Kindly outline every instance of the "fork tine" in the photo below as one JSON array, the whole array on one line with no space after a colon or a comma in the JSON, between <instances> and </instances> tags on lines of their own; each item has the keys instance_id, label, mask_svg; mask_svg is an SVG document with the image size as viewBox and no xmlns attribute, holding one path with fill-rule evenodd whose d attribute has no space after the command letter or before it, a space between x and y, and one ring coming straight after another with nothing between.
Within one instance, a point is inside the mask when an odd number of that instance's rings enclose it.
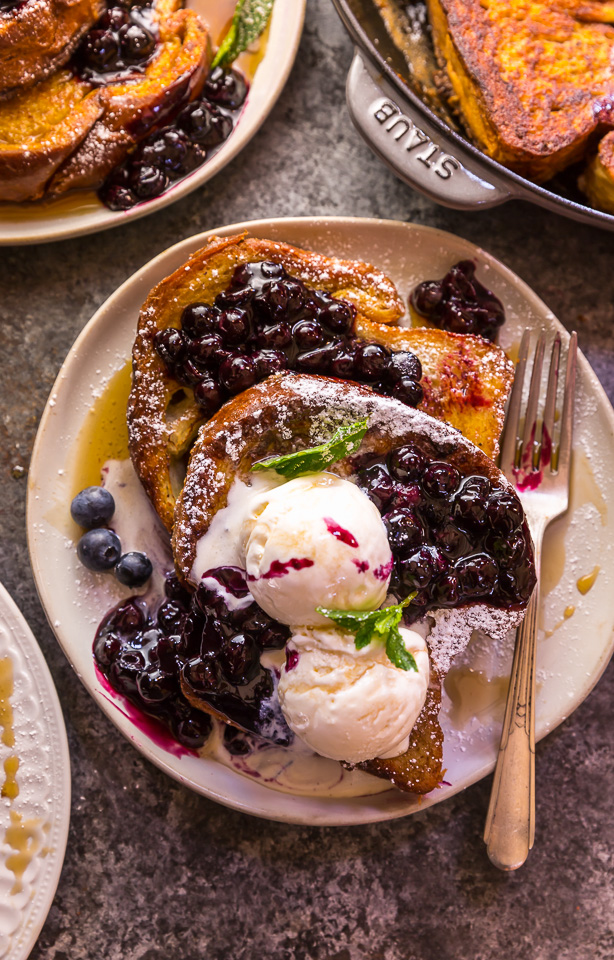
<instances>
[{"instance_id":1,"label":"fork tine","mask_svg":"<svg viewBox=\"0 0 614 960\"><path fill-rule=\"evenodd\" d=\"M544 409L541 440L540 463L542 468L552 462L554 422L560 362L561 338L558 333L553 341L551 356L546 399Z\"/></svg>"},{"instance_id":2,"label":"fork tine","mask_svg":"<svg viewBox=\"0 0 614 960\"><path fill-rule=\"evenodd\" d=\"M541 386L541 378L545 346L545 335L543 331L539 336L536 347L533 365L524 428L521 455L521 464L527 469L531 469L534 464L534 452L536 440L536 426L537 410Z\"/></svg>"},{"instance_id":3,"label":"fork tine","mask_svg":"<svg viewBox=\"0 0 614 960\"><path fill-rule=\"evenodd\" d=\"M526 368L530 338L530 331L527 327L522 334L517 364L501 439L501 445L499 459L499 466L506 472L510 471L515 465L519 421L525 372Z\"/></svg>"},{"instance_id":4,"label":"fork tine","mask_svg":"<svg viewBox=\"0 0 614 960\"><path fill-rule=\"evenodd\" d=\"M557 472L568 472L570 463L573 427L575 388L577 363L577 334L575 331L571 333L568 351L565 384L565 390L557 467Z\"/></svg>"}]
</instances>

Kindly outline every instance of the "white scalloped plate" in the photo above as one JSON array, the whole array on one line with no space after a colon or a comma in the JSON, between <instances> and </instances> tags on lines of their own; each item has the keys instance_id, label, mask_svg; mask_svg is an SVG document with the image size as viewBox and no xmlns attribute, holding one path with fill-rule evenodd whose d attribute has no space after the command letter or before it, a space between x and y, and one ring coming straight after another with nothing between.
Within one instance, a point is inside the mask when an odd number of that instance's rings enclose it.
<instances>
[{"instance_id":1,"label":"white scalloped plate","mask_svg":"<svg viewBox=\"0 0 614 960\"><path fill-rule=\"evenodd\" d=\"M7 758L16 756L20 761L16 776L19 792L15 799L0 797L0 960L26 960L40 932L54 897L64 858L70 817L70 762L63 716L51 675L36 640L19 610L4 587L0 584L0 661L10 660L14 694L9 698L13 716L14 747L0 742L0 766L3 770ZM20 863L20 849L23 844L23 859Z\"/></svg>"},{"instance_id":2,"label":"white scalloped plate","mask_svg":"<svg viewBox=\"0 0 614 960\"><path fill-rule=\"evenodd\" d=\"M210 759L169 753L129 719L121 701L110 697L97 678L90 649L97 623L118 598L112 577L103 586L78 564L74 544L75 529L68 516L71 493L70 453L95 396L129 356L140 306L152 286L183 263L213 233L224 235L248 229L253 235L280 240L328 254L368 260L387 272L404 296L421 279L440 277L457 260L477 256L480 278L503 299L508 318L501 337L506 348L518 342L524 324L568 336L541 300L514 274L488 254L459 237L427 227L391 221L344 218L307 218L240 223L184 240L152 260L116 291L94 316L72 348L59 375L40 424L29 479L28 528L31 556L40 597L63 649L92 696L127 738L163 770L205 795L243 811L273 819L312 824L351 824L399 817L441 801L486 775L494 766L503 705L503 678L510 672L511 642L497 645L473 643L450 675L441 717L445 732L444 759L447 784L420 801L392 790L374 796L344 799L280 794ZM538 659L537 733L540 738L564 720L585 698L605 668L613 650L614 599L614 497L614 411L584 357L580 357L574 462L575 491L570 515L552 525L546 547L545 572L547 592L543 600ZM576 581L598 566L600 570L592 588L583 596Z\"/></svg>"},{"instance_id":3,"label":"white scalloped plate","mask_svg":"<svg viewBox=\"0 0 614 960\"><path fill-rule=\"evenodd\" d=\"M295 59L302 31L306 0L275 0L271 18L265 52L251 84L245 106L231 136L205 164L172 186L159 198L140 204L127 211L111 211L100 202L93 191L74 191L51 201L15 204L0 203L0 245L47 242L101 231L144 217L173 203L195 190L221 171L248 143L265 120L283 89ZM206 21L217 4L216 21L220 20L219 7L223 8L225 21L231 17L235 0L186 0L186 7L200 13Z\"/></svg>"}]
</instances>

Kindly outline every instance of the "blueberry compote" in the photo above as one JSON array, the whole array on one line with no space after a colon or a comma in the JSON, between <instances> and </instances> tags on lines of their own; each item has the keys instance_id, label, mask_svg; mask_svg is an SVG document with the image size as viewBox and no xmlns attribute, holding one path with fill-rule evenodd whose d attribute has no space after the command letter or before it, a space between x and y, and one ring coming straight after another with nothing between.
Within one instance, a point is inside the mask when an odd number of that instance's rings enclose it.
<instances>
[{"instance_id":1,"label":"blueberry compote","mask_svg":"<svg viewBox=\"0 0 614 960\"><path fill-rule=\"evenodd\" d=\"M211 730L211 716L189 703L198 702L208 706L219 716L248 732L286 746L292 738L274 695L276 679L273 673L260 665L260 655L263 650L282 648L289 636L289 629L269 617L252 599L242 571L230 566L208 571L196 592L185 589L174 575L166 578L164 601L151 611L142 599L132 598L116 607L101 623L94 642L95 660L113 688L146 713L160 720L180 743L193 749L204 744ZM235 752L246 749L238 745Z\"/></svg>"},{"instance_id":2,"label":"blueberry compote","mask_svg":"<svg viewBox=\"0 0 614 960\"><path fill-rule=\"evenodd\" d=\"M409 300L414 309L437 327L456 333L469 334L476 334L490 340L494 340L499 329L505 320L504 308L500 300L475 278L476 263L472 260L463 260L454 265L442 280L428 280L420 283L413 291Z\"/></svg>"},{"instance_id":3,"label":"blueberry compote","mask_svg":"<svg viewBox=\"0 0 614 960\"><path fill-rule=\"evenodd\" d=\"M151 133L144 139L122 164L113 170L99 191L100 198L105 205L115 211L126 210L141 202L158 197L174 182L184 177L201 165L226 141L232 132L247 94L247 83L238 71L217 67L209 75L200 98L182 107L170 122Z\"/></svg>"},{"instance_id":4,"label":"blueberry compote","mask_svg":"<svg viewBox=\"0 0 614 960\"><path fill-rule=\"evenodd\" d=\"M98 86L127 79L144 72L156 49L158 38L158 29L148 2L133 3L129 0L117 0L82 40L74 56L72 63L75 72L81 79Z\"/></svg>"},{"instance_id":5,"label":"blueberry compote","mask_svg":"<svg viewBox=\"0 0 614 960\"><path fill-rule=\"evenodd\" d=\"M451 453L426 441L398 447L385 459L358 465L357 482L382 514L394 560L390 589L399 600L416 590L416 596L407 609L407 621L413 622L429 610L456 607L476 601L507 609L525 606L536 582L532 547L528 528L520 502L515 494L494 486L483 476L463 476L445 457Z\"/></svg>"},{"instance_id":6,"label":"blueberry compote","mask_svg":"<svg viewBox=\"0 0 614 960\"><path fill-rule=\"evenodd\" d=\"M193 303L184 309L180 328L168 328L155 334L155 347L170 373L182 384L192 386L196 401L207 415L212 415L225 400L273 374L287 369L348 379L371 385L377 392L392 396L414 407L422 400L420 360L410 352L392 352L385 346L358 338L354 333L355 307L350 303L334 298L324 291L311 289L288 274L281 265L268 261L242 264L236 267L229 287L217 296L213 304Z\"/></svg>"}]
</instances>

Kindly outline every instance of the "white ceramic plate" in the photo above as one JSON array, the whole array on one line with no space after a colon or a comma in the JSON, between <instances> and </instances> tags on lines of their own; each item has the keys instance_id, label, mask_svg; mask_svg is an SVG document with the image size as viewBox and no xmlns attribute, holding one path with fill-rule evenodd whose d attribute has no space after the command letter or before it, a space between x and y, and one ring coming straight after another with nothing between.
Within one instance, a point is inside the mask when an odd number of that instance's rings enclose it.
<instances>
[{"instance_id":1,"label":"white ceramic plate","mask_svg":"<svg viewBox=\"0 0 614 960\"><path fill-rule=\"evenodd\" d=\"M0 245L39 243L87 234L117 226L150 214L178 200L202 185L218 173L243 149L265 120L284 86L295 59L303 26L306 0L276 0L271 18L266 49L250 87L247 101L231 136L205 164L172 186L159 198L138 205L127 211L112 212L100 202L93 191L75 191L55 200L26 204L0 204ZM186 0L186 7L194 10L211 22L213 39L217 41L220 30L212 28L226 25L235 6L234 0Z\"/></svg>"},{"instance_id":2,"label":"white ceramic plate","mask_svg":"<svg viewBox=\"0 0 614 960\"><path fill-rule=\"evenodd\" d=\"M198 791L235 808L269 818L303 823L348 824L398 817L438 802L483 777L494 765L503 705L504 678L509 672L511 644L472 644L448 678L442 717L445 733L444 761L448 783L420 802L393 790L366 798L326 799L277 793L209 759L171 755L137 728L101 686L94 671L91 644L100 617L118 600L110 577L103 592L82 592L88 575L78 563L72 538L77 534L69 519L71 453L89 407L107 379L125 364L130 351L139 309L151 286L178 267L211 233L204 233L173 246L136 273L98 311L77 340L63 366L42 419L32 459L29 484L28 527L32 562L41 598L62 647L88 690L125 736L162 769ZM614 601L614 519L609 505L614 503L614 412L588 363L581 356L574 451L574 490L571 514L552 525L546 547L542 631L538 653L537 734L541 738L581 703L601 674L613 649ZM404 296L420 280L442 276L459 258L477 257L481 279L503 299L508 319L501 337L506 348L518 342L524 324L567 336L554 316L526 285L499 262L464 239L427 227L390 221L340 218L270 220L236 224L214 232L223 235L247 229L254 235L285 241L321 252L368 260L389 273ZM591 573L599 565L594 586L584 596L577 588L578 579Z\"/></svg>"},{"instance_id":3,"label":"white ceramic plate","mask_svg":"<svg viewBox=\"0 0 614 960\"><path fill-rule=\"evenodd\" d=\"M6 721L7 681L12 685L12 693L8 698L13 719L4 729L0 747L0 766L3 771L4 794L13 777L7 775L6 763L17 757L19 764L15 777L19 791L16 797L2 795L0 801L0 960L26 960L41 930L54 896L64 858L70 817L70 764L64 721L52 678L37 643L21 613L4 588L0 584L0 676L2 715ZM9 728L13 733L14 744L6 743Z\"/></svg>"}]
</instances>

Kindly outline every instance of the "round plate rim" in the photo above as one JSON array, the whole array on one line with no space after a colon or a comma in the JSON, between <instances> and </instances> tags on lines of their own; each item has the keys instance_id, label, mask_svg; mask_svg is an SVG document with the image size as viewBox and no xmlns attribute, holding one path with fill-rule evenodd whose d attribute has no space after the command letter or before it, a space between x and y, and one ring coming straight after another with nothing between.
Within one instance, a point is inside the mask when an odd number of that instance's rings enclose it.
<instances>
[{"instance_id":1,"label":"round plate rim","mask_svg":"<svg viewBox=\"0 0 614 960\"><path fill-rule=\"evenodd\" d=\"M16 602L4 585L0 582L0 620L6 616L13 617L21 633L17 643L26 658L36 663L36 668L43 677L49 699L47 704L53 715L59 737L56 745L61 772L61 782L52 785L52 789L61 791L63 802L58 804L58 817L57 822L58 844L50 853L52 865L43 901L36 907L35 921L31 923L27 934L20 946L20 952L14 955L9 947L10 960L27 960L42 930L55 896L62 870L66 852L71 813L71 776L70 755L65 723L57 690L49 666L32 630Z\"/></svg>"},{"instance_id":2,"label":"round plate rim","mask_svg":"<svg viewBox=\"0 0 614 960\"><path fill-rule=\"evenodd\" d=\"M528 284L498 259L472 242L455 234L426 225L380 218L333 216L308 217L276 218L242 221L201 232L179 241L164 250L145 264L115 290L97 310L75 340L60 370L50 393L51 399L61 387L67 370L91 331L103 315L122 299L124 292L142 279L153 268L179 252L186 257L213 236L226 236L241 232L274 231L280 228L297 229L313 227L346 226L373 226L422 232L439 237L443 241L462 241L487 263L495 266L507 279L533 306L539 314L547 317L566 340L569 334L547 306ZM308 816L282 810L274 813L255 810L243 801L191 780L174 768L171 762L154 754L147 744L137 742L127 729L123 729L122 717L109 701L98 694L78 672L70 657L70 643L63 640L61 630L54 626L45 601L43 581L35 547L31 517L34 507L31 482L29 482L26 523L29 553L38 594L50 624L66 657L92 697L118 729L143 755L175 780L203 795L235 810L265 819L302 825L346 826L390 820L415 813L441 801L431 794L424 798L420 806L401 811L396 809L384 811L372 808L366 803L363 811L350 818L333 813ZM601 677L614 651L614 628L613 624L608 648L591 674L590 682L577 699L571 702L565 713L546 729L538 730L536 739L541 739L558 726L584 701ZM579 351L578 364L596 394L614 437L614 410L604 389L585 357ZM34 477L48 421L54 407L48 401L41 417L31 458L30 476ZM446 794L446 800L483 778L494 769L494 762L482 764L468 782L456 783ZM264 788L270 794L295 800L328 802L332 806L336 801L321 797L295 796ZM368 801L369 797L355 799Z\"/></svg>"}]
</instances>

